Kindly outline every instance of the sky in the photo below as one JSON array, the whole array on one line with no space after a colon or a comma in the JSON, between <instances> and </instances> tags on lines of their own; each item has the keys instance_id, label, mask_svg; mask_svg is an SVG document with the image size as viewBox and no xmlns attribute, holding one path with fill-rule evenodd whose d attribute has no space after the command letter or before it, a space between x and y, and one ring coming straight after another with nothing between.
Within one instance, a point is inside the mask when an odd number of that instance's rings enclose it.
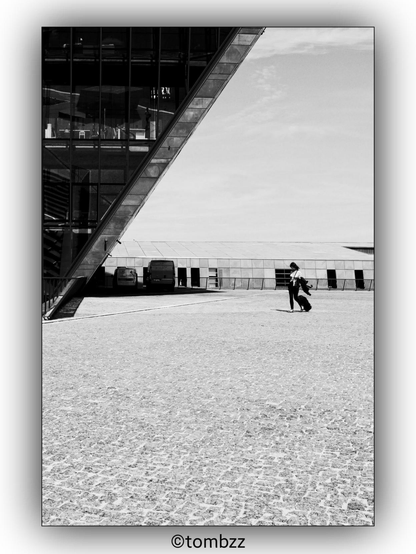
<instances>
[{"instance_id":1,"label":"sky","mask_svg":"<svg viewBox=\"0 0 416 554\"><path fill-rule=\"evenodd\" d=\"M122 240L193 241L328 241L373 242L373 28L267 28L167 172L124 235Z\"/></svg>"}]
</instances>

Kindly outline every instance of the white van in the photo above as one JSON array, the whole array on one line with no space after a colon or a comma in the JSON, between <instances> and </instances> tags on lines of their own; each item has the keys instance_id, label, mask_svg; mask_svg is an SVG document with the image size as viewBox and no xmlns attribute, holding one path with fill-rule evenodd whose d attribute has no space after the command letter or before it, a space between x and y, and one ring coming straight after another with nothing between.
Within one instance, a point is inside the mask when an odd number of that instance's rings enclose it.
<instances>
[{"instance_id":1,"label":"white van","mask_svg":"<svg viewBox=\"0 0 416 554\"><path fill-rule=\"evenodd\" d=\"M135 268L129 267L117 267L114 273L113 282L113 288L117 289L118 288L122 287L137 288L138 284L138 277Z\"/></svg>"}]
</instances>

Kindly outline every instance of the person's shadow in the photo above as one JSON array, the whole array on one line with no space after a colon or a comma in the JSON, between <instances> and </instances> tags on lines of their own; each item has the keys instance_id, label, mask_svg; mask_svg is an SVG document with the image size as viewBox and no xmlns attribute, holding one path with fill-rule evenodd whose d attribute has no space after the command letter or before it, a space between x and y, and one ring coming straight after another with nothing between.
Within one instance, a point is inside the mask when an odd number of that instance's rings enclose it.
<instances>
[{"instance_id":1,"label":"person's shadow","mask_svg":"<svg viewBox=\"0 0 416 554\"><path fill-rule=\"evenodd\" d=\"M277 309L273 309L273 311L276 311L288 313L292 313L291 310ZM299 311L300 313L300 310L294 310L293 314L294 313Z\"/></svg>"}]
</instances>

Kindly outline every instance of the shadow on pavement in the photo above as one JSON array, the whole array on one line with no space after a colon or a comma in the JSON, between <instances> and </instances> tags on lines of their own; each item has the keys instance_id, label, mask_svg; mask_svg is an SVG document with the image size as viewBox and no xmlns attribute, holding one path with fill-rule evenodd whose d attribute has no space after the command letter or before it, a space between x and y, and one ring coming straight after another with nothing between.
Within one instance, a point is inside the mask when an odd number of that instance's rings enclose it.
<instances>
[{"instance_id":1,"label":"shadow on pavement","mask_svg":"<svg viewBox=\"0 0 416 554\"><path fill-rule=\"evenodd\" d=\"M273 309L273 311L276 311L288 313L303 313L301 310L295 310L292 312L290 311L292 310L278 309Z\"/></svg>"},{"instance_id":2,"label":"shadow on pavement","mask_svg":"<svg viewBox=\"0 0 416 554\"><path fill-rule=\"evenodd\" d=\"M174 292L161 289L162 290L156 290L148 291L145 289L136 289L132 290L128 287L124 288L120 288L116 290L111 288L90 290L84 291L84 297L109 297L132 296L144 297L155 296L172 296L192 294L206 294L226 292L225 290L212 289L190 288L185 287L175 288Z\"/></svg>"}]
</instances>

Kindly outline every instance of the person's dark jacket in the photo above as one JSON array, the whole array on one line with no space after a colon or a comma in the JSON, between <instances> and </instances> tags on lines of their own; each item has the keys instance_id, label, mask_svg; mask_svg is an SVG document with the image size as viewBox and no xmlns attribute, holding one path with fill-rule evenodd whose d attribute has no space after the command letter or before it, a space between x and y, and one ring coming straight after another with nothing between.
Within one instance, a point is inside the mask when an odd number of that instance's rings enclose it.
<instances>
[{"instance_id":1,"label":"person's dark jacket","mask_svg":"<svg viewBox=\"0 0 416 554\"><path fill-rule=\"evenodd\" d=\"M307 281L302 277L301 276L298 280L298 284L299 284L303 292L308 295L311 296L309 289L312 288L312 285L308 285L308 281Z\"/></svg>"}]
</instances>

